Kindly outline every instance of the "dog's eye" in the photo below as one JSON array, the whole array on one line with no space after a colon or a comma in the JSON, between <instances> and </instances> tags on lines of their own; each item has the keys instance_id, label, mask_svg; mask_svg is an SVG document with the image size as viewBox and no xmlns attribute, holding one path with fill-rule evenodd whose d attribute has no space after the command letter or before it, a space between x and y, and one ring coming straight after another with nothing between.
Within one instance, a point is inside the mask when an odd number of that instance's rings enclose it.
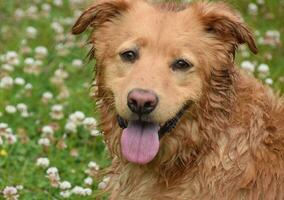
<instances>
[{"instance_id":1,"label":"dog's eye","mask_svg":"<svg viewBox=\"0 0 284 200\"><path fill-rule=\"evenodd\" d=\"M171 67L174 71L179 70L187 70L193 67L193 64L183 59L178 59L174 61L171 65Z\"/></svg>"},{"instance_id":2,"label":"dog's eye","mask_svg":"<svg viewBox=\"0 0 284 200\"><path fill-rule=\"evenodd\" d=\"M127 51L120 53L120 55L121 59L125 62L131 62L131 63L135 62L136 59L137 61L138 56L138 52L130 50L128 51Z\"/></svg>"}]
</instances>

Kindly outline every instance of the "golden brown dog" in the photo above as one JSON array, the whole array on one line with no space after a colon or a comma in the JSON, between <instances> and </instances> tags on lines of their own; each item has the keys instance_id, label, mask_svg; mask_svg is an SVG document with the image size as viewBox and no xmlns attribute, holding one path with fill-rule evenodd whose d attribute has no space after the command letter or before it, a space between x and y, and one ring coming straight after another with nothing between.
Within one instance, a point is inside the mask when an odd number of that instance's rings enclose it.
<instances>
[{"instance_id":1,"label":"golden brown dog","mask_svg":"<svg viewBox=\"0 0 284 200\"><path fill-rule=\"evenodd\" d=\"M246 43L253 53L258 53L253 36L236 11L222 3L212 3L200 2L189 4L160 4L142 0L102 0L97 2L84 12L73 27L73 34L80 34L90 26L94 28L91 39L93 46L91 53L96 59L97 96L102 120L101 127L104 133L106 142L113 159L109 172L111 179L108 190L111 194L111 199L160 200L173 199L183 200L230 199L248 199L257 200L284 199L284 104L282 99L274 95L272 91L253 78L241 72L234 64L235 51L240 44Z\"/></svg>"}]
</instances>

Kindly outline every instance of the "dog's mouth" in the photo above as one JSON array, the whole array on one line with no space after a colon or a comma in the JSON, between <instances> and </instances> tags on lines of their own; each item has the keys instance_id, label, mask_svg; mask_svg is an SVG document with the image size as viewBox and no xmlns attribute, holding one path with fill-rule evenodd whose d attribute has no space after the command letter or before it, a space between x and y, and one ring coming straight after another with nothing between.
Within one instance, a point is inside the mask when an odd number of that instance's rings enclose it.
<instances>
[{"instance_id":1,"label":"dog's mouth","mask_svg":"<svg viewBox=\"0 0 284 200\"><path fill-rule=\"evenodd\" d=\"M160 143L160 139L167 133L174 129L185 112L189 108L189 104L186 104L174 117L163 124L162 125L157 123L138 120L128 121L119 116L117 117L118 123L123 130L124 128L121 138L121 148L123 156L130 162L140 164L146 164L153 160L157 154L159 150Z\"/></svg>"}]
</instances>

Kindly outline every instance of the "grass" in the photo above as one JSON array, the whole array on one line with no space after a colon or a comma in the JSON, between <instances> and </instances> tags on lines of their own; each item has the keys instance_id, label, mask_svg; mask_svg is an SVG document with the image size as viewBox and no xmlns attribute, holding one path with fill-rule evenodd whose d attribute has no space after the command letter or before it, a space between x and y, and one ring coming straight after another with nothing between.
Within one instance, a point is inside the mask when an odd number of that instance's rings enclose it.
<instances>
[{"instance_id":1,"label":"grass","mask_svg":"<svg viewBox=\"0 0 284 200\"><path fill-rule=\"evenodd\" d=\"M84 67L74 67L72 63L74 59L82 59L87 55L86 48L80 47L67 39L72 23L67 23L66 19L70 18L71 22L75 10L82 10L86 4L81 2L75 6L71 6L71 1L64 0L62 6L57 6L49 0L38 1L34 0L28 0L24 2L20 0L11 0L9 1L0 1L0 55L4 55L9 51L17 52L20 64L14 67L14 72L8 72L0 68L0 79L5 76L9 76L13 78L22 77L26 83L31 83L34 89L26 90L24 85L15 85L7 89L0 88L0 123L7 123L19 140L14 144L8 144L4 138L4 144L0 145L0 191L7 186L23 185L24 189L19 191L20 199L28 200L49 199L62 199L59 188L52 188L46 176L46 170L35 165L38 157L47 157L50 161L50 165L58 168L61 180L68 180L73 186L77 185L85 187L90 187L94 193L84 199L93 199L97 196L99 179L94 178L95 183L90 186L84 185L84 179L88 176L85 172L90 161L96 161L101 168L111 164L101 136L91 136L89 130L80 125L77 129L77 133L67 134L64 128L70 114L80 110L87 116L97 116L94 102L89 94L89 88L92 78L94 61L90 62L84 61ZM265 1L265 5L259 6L259 14L255 16L247 14L248 4L256 1L250 0L243 0L235 1L228 1L241 12L249 25L263 36L267 30L278 30L281 34L281 39L283 43L284 29L283 23L284 15L284 0ZM255 56L251 55L246 58L239 56L236 62L240 63L244 60L259 63L267 63L270 67L270 76L274 80L273 89L284 92L283 82L278 80L284 76L284 48L258 44L260 52ZM48 53L42 60L43 64L39 68L41 72L37 75L28 74L24 72L25 65L24 60L28 57L36 57L34 50L37 46L44 46L48 49ZM49 147L45 148L37 143L41 135L41 130L46 124L56 128ZM32 116L23 119L18 110L15 114L9 114L5 111L6 105L16 105L24 102ZM55 84L49 80L54 76L54 72L61 67L70 75L61 85ZM64 105L64 118L60 120L53 120L50 115L51 107L56 104ZM31 17L24 17L16 20L15 13L16 9L28 10L34 5L40 10ZM62 41L58 42L56 38L59 34L51 28L51 23L55 21L62 23L65 19L65 23ZM28 26L34 26L38 32L36 38L32 38L25 32ZM44 4L35 2L45 2L52 6L47 16L42 15L41 6ZM55 96L47 103L43 103L42 98L43 93L49 91ZM68 89L70 96L62 99L57 98L63 87ZM31 50L28 54L22 53L23 45L23 39ZM65 55L61 55L62 51L57 49L60 42L69 52ZM63 149L57 146L64 137L67 147ZM78 37L76 44L85 41L85 37ZM70 199L82 199L79 195L72 195ZM72 156L71 152L78 152L77 156ZM267 59L267 54L271 54L272 59ZM4 60L0 62L0 66L5 64ZM5 198L0 193L0 199Z\"/></svg>"}]
</instances>

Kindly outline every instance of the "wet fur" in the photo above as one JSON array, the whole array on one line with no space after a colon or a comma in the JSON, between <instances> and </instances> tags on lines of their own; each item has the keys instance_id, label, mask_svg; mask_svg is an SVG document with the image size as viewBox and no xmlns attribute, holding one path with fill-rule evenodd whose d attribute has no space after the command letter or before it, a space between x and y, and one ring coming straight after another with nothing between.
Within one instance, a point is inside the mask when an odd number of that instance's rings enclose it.
<instances>
[{"instance_id":1,"label":"wet fur","mask_svg":"<svg viewBox=\"0 0 284 200\"><path fill-rule=\"evenodd\" d=\"M196 17L201 23L206 34L210 34L211 38L204 38L202 44L197 44L196 49L199 53L199 64L205 67L200 74L202 81L202 94L187 111L173 131L162 138L159 153L153 161L145 166L141 166L127 162L121 155L120 142L121 130L117 122L117 114L114 93L106 86L105 71L108 57L113 57L105 49L116 46L119 36L113 37L113 24L119 24L119 16L132 7L130 1L124 0L102 0L90 7L78 20L73 29L74 34L82 33L88 26L96 27L91 39L94 46L92 55L96 56L97 62L96 96L98 103L98 108L101 114L101 128L104 132L105 140L112 157L112 164L108 170L111 180L107 192L111 193L110 199L118 200L137 199L142 200L167 199L188 200L221 199L266 199L284 199L284 108L283 99L274 94L270 89L251 77L245 74L234 66L235 51L240 44L247 43L252 52L257 52L253 36L236 12L223 3L208 3L204 2L188 5ZM175 12L186 9L185 7L165 6L155 5L157 9Z\"/></svg>"}]
</instances>

